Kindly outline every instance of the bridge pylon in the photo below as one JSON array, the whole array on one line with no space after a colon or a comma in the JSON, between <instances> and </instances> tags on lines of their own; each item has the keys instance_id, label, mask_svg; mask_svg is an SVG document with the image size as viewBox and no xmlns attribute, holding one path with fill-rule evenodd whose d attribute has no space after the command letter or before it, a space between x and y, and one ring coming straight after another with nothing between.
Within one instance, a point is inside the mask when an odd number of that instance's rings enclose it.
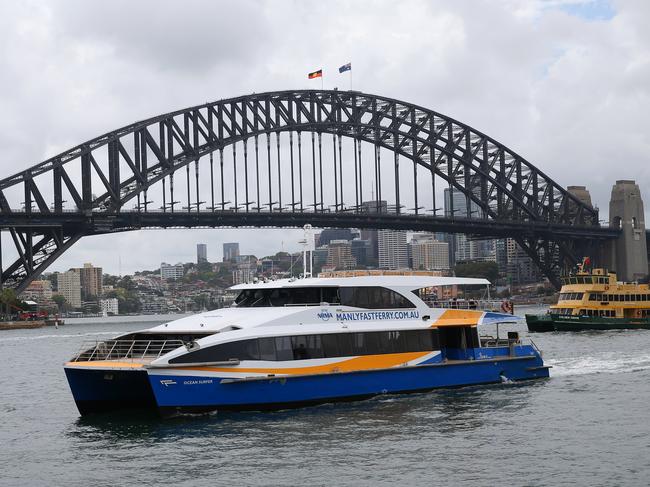
<instances>
[{"instance_id":1,"label":"bridge pylon","mask_svg":"<svg viewBox=\"0 0 650 487\"><path fill-rule=\"evenodd\" d=\"M610 244L609 268L616 271L618 279L622 281L636 281L644 278L649 274L648 258L644 217L644 207L639 186L632 180L618 180L612 189L609 210L610 227L622 230L620 236Z\"/></svg>"}]
</instances>

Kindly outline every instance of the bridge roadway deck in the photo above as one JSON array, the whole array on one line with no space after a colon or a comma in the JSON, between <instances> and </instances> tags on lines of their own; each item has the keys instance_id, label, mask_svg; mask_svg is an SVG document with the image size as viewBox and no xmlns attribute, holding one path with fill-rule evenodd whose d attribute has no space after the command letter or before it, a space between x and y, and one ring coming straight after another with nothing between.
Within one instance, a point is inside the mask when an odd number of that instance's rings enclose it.
<instances>
[{"instance_id":1,"label":"bridge roadway deck","mask_svg":"<svg viewBox=\"0 0 650 487\"><path fill-rule=\"evenodd\" d=\"M30 212L6 212L0 214L0 229L13 228L17 230L59 229L65 234L81 233L88 235L152 228L168 228L279 227L299 228L308 223L317 228L335 227L344 228L387 229L435 232L464 233L475 236L501 238L517 236L532 238L574 239L579 238L608 240L618 238L620 230L607 227L593 226L580 226L534 221L523 222L468 218L450 218L408 213L388 213L378 214L353 212L231 211L216 210L195 212L179 211L174 212L151 211L90 212L86 213L74 212L52 213Z\"/></svg>"}]
</instances>

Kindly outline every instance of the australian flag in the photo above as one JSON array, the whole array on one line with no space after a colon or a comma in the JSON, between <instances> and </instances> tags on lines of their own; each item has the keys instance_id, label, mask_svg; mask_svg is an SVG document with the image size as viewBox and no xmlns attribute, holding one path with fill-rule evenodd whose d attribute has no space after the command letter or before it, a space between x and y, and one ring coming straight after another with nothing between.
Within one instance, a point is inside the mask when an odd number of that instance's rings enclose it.
<instances>
[{"instance_id":1,"label":"australian flag","mask_svg":"<svg viewBox=\"0 0 650 487\"><path fill-rule=\"evenodd\" d=\"M351 69L351 63L348 63L340 67L339 68L339 73L344 73L342 72L350 71Z\"/></svg>"}]
</instances>

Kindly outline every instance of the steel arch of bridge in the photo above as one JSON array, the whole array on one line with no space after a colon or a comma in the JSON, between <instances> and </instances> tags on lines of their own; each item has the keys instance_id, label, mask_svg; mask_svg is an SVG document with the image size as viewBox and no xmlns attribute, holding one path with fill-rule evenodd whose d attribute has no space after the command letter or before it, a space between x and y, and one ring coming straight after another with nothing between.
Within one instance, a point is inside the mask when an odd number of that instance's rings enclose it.
<instances>
[{"instance_id":1,"label":"steel arch of bridge","mask_svg":"<svg viewBox=\"0 0 650 487\"><path fill-rule=\"evenodd\" d=\"M188 108L135 123L96 138L0 181L0 227L10 232L18 257L1 272L2 282L21 291L52 262L83 236L150 227L297 226L306 221L320 226L433 230L468 233L479 236L512 236L554 282L561 267L576 261L575 244L614 238L618 232L598 226L598 210L587 205L513 151L483 133L435 111L393 99L354 91L296 90L247 95ZM454 217L453 198L449 201L452 210L442 217L436 207L436 179L464 195L464 218ZM199 159L209 157L211 203L202 209L199 194ZM233 146L234 206L224 198L224 149ZM174 174L186 169L188 202L184 212L175 209ZM310 133L312 163L311 180L303 178L302 137L304 132ZM424 213L421 178L431 178L432 215ZM325 135L332 135L334 164L323 167L322 146ZM162 211L151 210L147 192L162 184ZM374 167L363 175L362 144L373 146ZM381 182L387 161L381 162L382 150L392 152L390 188ZM354 155L343 163L342 138L354 140ZM195 162L196 200L190 202L190 166ZM288 132L290 157L281 156L280 133ZM370 185L374 200L388 201L370 208L362 202ZM403 158L412 163L412 183L403 180ZM236 144L243 145L244 175L237 165ZM260 153L265 153L269 171L260 178ZM354 163L354 181L344 181L343 173ZM255 174L249 166L251 140L254 144ZM406 193L415 206L407 211L402 204ZM242 177L246 180L244 195L236 193ZM125 210L125 203L136 199L135 210ZM294 138L298 148L298 161L294 160ZM277 152L277 176L274 184L275 160ZM19 196L23 209L14 203Z\"/></svg>"}]
</instances>

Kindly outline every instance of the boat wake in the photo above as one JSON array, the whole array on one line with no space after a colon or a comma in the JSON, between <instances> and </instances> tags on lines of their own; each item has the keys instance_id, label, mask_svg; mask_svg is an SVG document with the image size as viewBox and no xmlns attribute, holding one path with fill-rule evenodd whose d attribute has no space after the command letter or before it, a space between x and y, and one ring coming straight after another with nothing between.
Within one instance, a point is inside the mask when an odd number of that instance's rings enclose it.
<instances>
[{"instance_id":1,"label":"boat wake","mask_svg":"<svg viewBox=\"0 0 650 487\"><path fill-rule=\"evenodd\" d=\"M36 340L58 338L68 338L79 337L92 336L109 335L113 335L116 333L113 331L106 331L102 332L83 333L69 334L58 334L60 333L33 336L29 335L21 336L17 336L4 338L0 338L0 343L4 342Z\"/></svg>"},{"instance_id":2,"label":"boat wake","mask_svg":"<svg viewBox=\"0 0 650 487\"><path fill-rule=\"evenodd\" d=\"M563 376L609 373L621 373L642 371L650 369L650 354L646 353L637 355L624 355L619 353L611 352L596 357L592 356L557 360L547 360L547 363L553 367L551 375L556 377Z\"/></svg>"}]
</instances>

